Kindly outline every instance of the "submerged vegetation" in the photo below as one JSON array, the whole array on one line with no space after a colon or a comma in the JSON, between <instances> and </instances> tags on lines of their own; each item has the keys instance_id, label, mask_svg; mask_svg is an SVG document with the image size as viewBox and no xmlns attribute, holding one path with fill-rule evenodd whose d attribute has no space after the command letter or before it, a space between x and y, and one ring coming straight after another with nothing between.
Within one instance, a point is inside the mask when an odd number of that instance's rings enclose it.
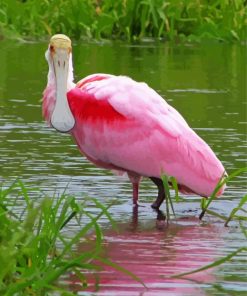
<instances>
[{"instance_id":1,"label":"submerged vegetation","mask_svg":"<svg viewBox=\"0 0 247 296\"><path fill-rule=\"evenodd\" d=\"M246 30L247 20L246 1L242 0L217 0L213 1L205 0L189 0L185 1L177 0L170 1L156 0L103 0L74 0L70 1L54 0L41 1L37 0L2 0L0 11L0 33L5 36L22 37L34 37L38 38L57 33L63 33L78 39L81 37L98 38L137 40L145 37L160 38L167 40L192 41L204 39L212 39L232 41L237 40L246 40Z\"/></svg>"}]
</instances>

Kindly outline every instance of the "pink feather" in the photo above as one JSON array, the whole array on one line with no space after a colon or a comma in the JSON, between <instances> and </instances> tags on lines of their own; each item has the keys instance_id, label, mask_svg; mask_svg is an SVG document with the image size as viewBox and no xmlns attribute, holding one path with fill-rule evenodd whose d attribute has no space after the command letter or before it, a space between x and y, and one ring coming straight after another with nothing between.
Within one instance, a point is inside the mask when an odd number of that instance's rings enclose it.
<instances>
[{"instance_id":1,"label":"pink feather","mask_svg":"<svg viewBox=\"0 0 247 296\"><path fill-rule=\"evenodd\" d=\"M180 185L180 190L186 193L193 192L203 196L210 196L225 171L224 167L207 144L190 128L182 116L159 95L145 83L139 83L128 77L103 74L94 74L83 79L72 89L67 94L69 105L76 122L75 126L71 132L76 141L81 152L97 165L109 169L123 171L140 176L156 177L160 178L162 173L175 177ZM224 190L224 185L218 193L219 196ZM45 116L49 119L48 111L44 111ZM43 108L47 108L45 102ZM47 90L45 95L50 94Z\"/></svg>"}]
</instances>

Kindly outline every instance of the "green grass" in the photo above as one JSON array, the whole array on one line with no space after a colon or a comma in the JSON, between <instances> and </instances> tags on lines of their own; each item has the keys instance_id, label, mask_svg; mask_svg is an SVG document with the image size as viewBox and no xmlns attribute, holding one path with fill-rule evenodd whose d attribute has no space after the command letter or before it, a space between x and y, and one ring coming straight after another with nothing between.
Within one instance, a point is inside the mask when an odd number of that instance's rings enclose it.
<instances>
[{"instance_id":1,"label":"green grass","mask_svg":"<svg viewBox=\"0 0 247 296\"><path fill-rule=\"evenodd\" d=\"M238 206L232 210L228 218L222 215L220 215L212 211L209 211L208 209L211 203L217 198L216 195L220 188L225 184L233 179L239 175L240 175L247 172L247 168L242 168L232 172L229 176L225 177L222 177L221 179L216 186L211 196L206 200L207 199L202 199L201 208L202 206L202 212L198 218L202 219L206 212L221 218L226 221L225 226L227 226L229 222L234 218L232 217L237 217L236 213L239 211L247 212L243 209L244 204L247 202L247 197L246 195L242 197ZM243 218L242 219L247 221L247 217L241 217ZM239 215L238 218L241 218Z\"/></svg>"},{"instance_id":2,"label":"green grass","mask_svg":"<svg viewBox=\"0 0 247 296\"><path fill-rule=\"evenodd\" d=\"M233 208L229 216L225 216L216 212L209 210L209 207L212 202L217 199L216 195L219 190L224 184L228 183L238 176L242 174L247 173L247 167L233 171L230 175L226 176L228 177L223 176L219 181L214 190L212 194L209 198L201 198L201 207L202 211L199 217L201 221L206 213L215 216L225 221L225 226L228 226L229 222L234 219L241 221L247 221L247 212L244 208L244 206L247 202L247 195L245 195L241 198L239 203L237 207ZM166 201L166 215L168 223L171 218L171 211L174 217L176 217L174 209L173 202L179 203L179 202L187 200L180 197L178 193L178 185L176 179L172 177L161 174L161 178L165 189L166 198L165 203ZM175 194L173 199L172 196L171 190L174 190ZM236 214L240 212L244 213L242 215Z\"/></svg>"},{"instance_id":3,"label":"green grass","mask_svg":"<svg viewBox=\"0 0 247 296\"><path fill-rule=\"evenodd\" d=\"M188 0L184 1L178 0L169 1L157 0L75 0L68 1L57 0L2 0L0 10L0 30L5 37L26 37L39 38L57 33L63 33L75 38L79 39L80 37L117 39L134 40L139 40L146 37L159 38L164 38L165 40L196 41L204 39L211 39L233 41L246 40L246 27L247 23L246 5L244 0Z\"/></svg>"},{"instance_id":4,"label":"green grass","mask_svg":"<svg viewBox=\"0 0 247 296\"><path fill-rule=\"evenodd\" d=\"M31 199L27 190L22 182L16 181L8 189L1 188L0 195L0 295L10 296L45 295L52 295L55 291L63 295L76 295L67 291L67 287L63 286L59 280L66 274L73 272L81 283L81 291L87 287L87 279L82 270L98 271L101 267L95 264L96 261L104 265L108 265L130 276L136 281L141 282L135 275L107 259L102 254L102 247L103 233L97 221L104 215L108 218L114 228L115 224L108 210L109 207L102 206L96 199L90 199L99 210L99 214L93 215L85 210L86 201L80 204L76 201L74 197L63 194L57 198L43 198L35 205ZM73 223L78 223L77 232L71 235L63 229L73 218ZM84 252L77 253L73 248L80 242L84 242L86 245L90 243L90 249ZM18 203L20 199L25 201L26 208L25 212L18 214ZM92 247L92 241L87 239L88 235L95 232L95 239ZM86 217L88 222L81 222L86 220L81 218Z\"/></svg>"},{"instance_id":5,"label":"green grass","mask_svg":"<svg viewBox=\"0 0 247 296\"><path fill-rule=\"evenodd\" d=\"M210 269L221 265L227 262L230 262L232 258L243 252L247 253L247 247L239 247L234 251L229 254L228 255L216 260L209 264L203 266L197 269L191 270L187 272L176 274L170 277L174 278L178 278L186 276L193 274ZM245 227L240 223L240 226L244 235L247 241L247 232Z\"/></svg>"},{"instance_id":6,"label":"green grass","mask_svg":"<svg viewBox=\"0 0 247 296\"><path fill-rule=\"evenodd\" d=\"M166 196L165 200L166 204L166 216L167 222L168 224L171 218L170 213L172 211L174 217L176 217L175 213L171 196L170 188L169 179L166 175L162 174L161 177L165 191L165 196ZM175 197L177 202L179 201L177 197L178 192L177 187L177 183L175 179L175 178L172 177L173 182L172 183L174 189L176 193L176 197Z\"/></svg>"},{"instance_id":7,"label":"green grass","mask_svg":"<svg viewBox=\"0 0 247 296\"><path fill-rule=\"evenodd\" d=\"M116 229L116 225L108 210L110 206L106 207L93 198L89 200L98 208L99 214L93 215L84 209L88 201L86 198L83 203L78 203L73 196L63 194L56 198L52 197L39 198L35 205L22 181L17 181L7 188L0 187L0 295L10 296L47 295L57 292L61 295L73 295L61 281L63 276L73 272L81 283L81 290L87 289L87 279L84 272L89 270L95 272L101 269L95 262L110 266L128 275L145 286L141 280L129 271L116 264L109 259L104 257L102 250L103 233L97 221L103 216L107 217L113 228ZM222 184L230 181L239 175L247 172L247 167L234 172L219 182L210 198L202 204L203 215L207 213L220 218L225 222L226 227L231 220L238 220L243 233L247 240L247 232L242 223L247 222L246 211L243 206L247 203L247 195L243 196L238 205L231 212L228 217L209 210L209 206L215 199L216 193ZM175 201L180 203L182 199L178 196L177 183L175 179L162 175L162 179L167 196L166 203L166 213L168 223L171 218L171 212L175 218L172 196L169 187L171 183L175 191ZM240 247L228 255L200 268L183 273L174 275L171 277L182 277L218 266L228 261L233 257L242 252L247 252L247 247ZM79 254L73 249L80 241L86 245L90 242L90 250ZM71 220L79 225L72 235L65 231L66 227ZM26 208L23 213L18 212L18 204L25 202ZM87 239L93 231L95 235L95 240L92 248L92 242ZM240 211L244 215L238 215Z\"/></svg>"},{"instance_id":8,"label":"green grass","mask_svg":"<svg viewBox=\"0 0 247 296\"><path fill-rule=\"evenodd\" d=\"M173 278L178 278L186 276L197 273L203 271L213 268L214 268L225 263L225 262L229 262L232 258L242 252L247 252L247 247L241 247L236 250L232 252L228 255L217 260L211 263L201 267L197 269L182 273L171 276Z\"/></svg>"},{"instance_id":9,"label":"green grass","mask_svg":"<svg viewBox=\"0 0 247 296\"><path fill-rule=\"evenodd\" d=\"M239 224L243 234L247 241L247 231L246 227L242 223L247 223L247 211L243 208L247 203L247 195L245 195L241 198L237 207L233 208L228 217L208 209L210 205L217 198L216 195L220 188L225 184L231 181L238 176L242 174L247 172L247 168L242 168L232 172L228 177L222 177L216 186L211 196L207 199L202 199L201 206L202 212L198 218L202 219L206 213L219 218L225 222L223 225L227 227L230 221L235 220L239 221ZM190 271L173 275L170 277L174 278L178 278L183 277L203 271L216 267L230 261L234 257L243 252L247 252L247 247L240 247L226 256L216 260L211 263ZM167 221L169 221L170 217L170 212L169 208L170 206L175 216L172 198L171 197L170 189L168 181L172 180L172 186L176 193L175 200L177 202L181 201L177 195L177 181L173 178L168 179L168 177L162 174L163 185L164 183L167 199L166 206L169 209L166 209ZM240 212L244 213L242 215L236 214Z\"/></svg>"}]
</instances>

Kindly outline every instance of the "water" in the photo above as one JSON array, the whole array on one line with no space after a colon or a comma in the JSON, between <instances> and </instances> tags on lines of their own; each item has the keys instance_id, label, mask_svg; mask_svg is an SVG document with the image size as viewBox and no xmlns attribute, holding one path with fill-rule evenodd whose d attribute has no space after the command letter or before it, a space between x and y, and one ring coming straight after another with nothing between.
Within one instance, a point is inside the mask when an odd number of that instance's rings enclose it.
<instances>
[{"instance_id":1,"label":"water","mask_svg":"<svg viewBox=\"0 0 247 296\"><path fill-rule=\"evenodd\" d=\"M67 185L67 191L75 195L79 201L88 195L94 197L106 205L114 203L110 210L118 225L119 233L114 232L106 219L100 220L105 236L105 243L106 256L138 275L145 282L147 289L127 276L108 268L100 273L101 288L97 294L102 295L176 295L247 295L246 274L246 253L239 254L231 262L214 269L191 276L189 281L166 278L172 274L187 271L211 262L228 254L239 247L246 246L246 241L236 221L228 228L224 228L223 223L220 219L207 215L202 223L198 219L200 208L200 198L193 196L186 197L186 201L174 205L178 217L168 226L157 218L157 214L149 207L157 194L156 189L149 180L143 180L140 192L140 200L142 205L137 212L133 210L131 202L131 187L127 179L115 176L109 171L98 169L81 156L71 138L67 135L58 133L46 126L41 115L41 102L42 92L46 84L47 66L44 56L47 43L22 43L11 41L0 41L0 156L0 177L7 185L18 177L28 186L41 188L46 193L62 192ZM128 75L137 80L146 82L163 96L172 105L181 112L190 125L203 138L208 142L223 163L228 172L246 166L246 118L247 114L246 85L246 46L219 44L181 45L157 44L150 42L139 45L110 43L81 43L74 46L74 67L76 80L92 73L99 72ZM230 183L224 197L213 203L211 209L223 215L228 215L246 192L246 176L240 176ZM78 281L71 276L69 281L72 289L81 291ZM89 274L89 296L93 290L94 276ZM96 212L93 206L89 207L89 211ZM78 251L83 250L83 245L78 245ZM33 197L38 195L34 192Z\"/></svg>"}]
</instances>

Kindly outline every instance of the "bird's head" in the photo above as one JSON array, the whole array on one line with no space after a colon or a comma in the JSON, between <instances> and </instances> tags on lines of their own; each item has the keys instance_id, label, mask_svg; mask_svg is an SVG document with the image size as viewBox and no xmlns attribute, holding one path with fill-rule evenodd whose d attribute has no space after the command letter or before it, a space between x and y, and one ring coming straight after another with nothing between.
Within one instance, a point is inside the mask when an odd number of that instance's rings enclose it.
<instances>
[{"instance_id":1,"label":"bird's head","mask_svg":"<svg viewBox=\"0 0 247 296\"><path fill-rule=\"evenodd\" d=\"M68 66L70 54L72 50L71 40L68 36L61 34L57 34L53 36L52 36L50 40L49 47L49 52L53 61L55 71L62 67Z\"/></svg>"},{"instance_id":2,"label":"bird's head","mask_svg":"<svg viewBox=\"0 0 247 296\"><path fill-rule=\"evenodd\" d=\"M74 127L75 121L68 104L67 97L67 91L71 88L73 76L72 70L72 66L71 55L72 49L71 42L70 38L65 35L61 34L57 34L51 37L46 56L49 66L49 70L48 81L50 76L54 83L55 81L56 93L56 100L54 109L52 113L51 120L51 125L57 130L61 132L68 132Z\"/></svg>"}]
</instances>

